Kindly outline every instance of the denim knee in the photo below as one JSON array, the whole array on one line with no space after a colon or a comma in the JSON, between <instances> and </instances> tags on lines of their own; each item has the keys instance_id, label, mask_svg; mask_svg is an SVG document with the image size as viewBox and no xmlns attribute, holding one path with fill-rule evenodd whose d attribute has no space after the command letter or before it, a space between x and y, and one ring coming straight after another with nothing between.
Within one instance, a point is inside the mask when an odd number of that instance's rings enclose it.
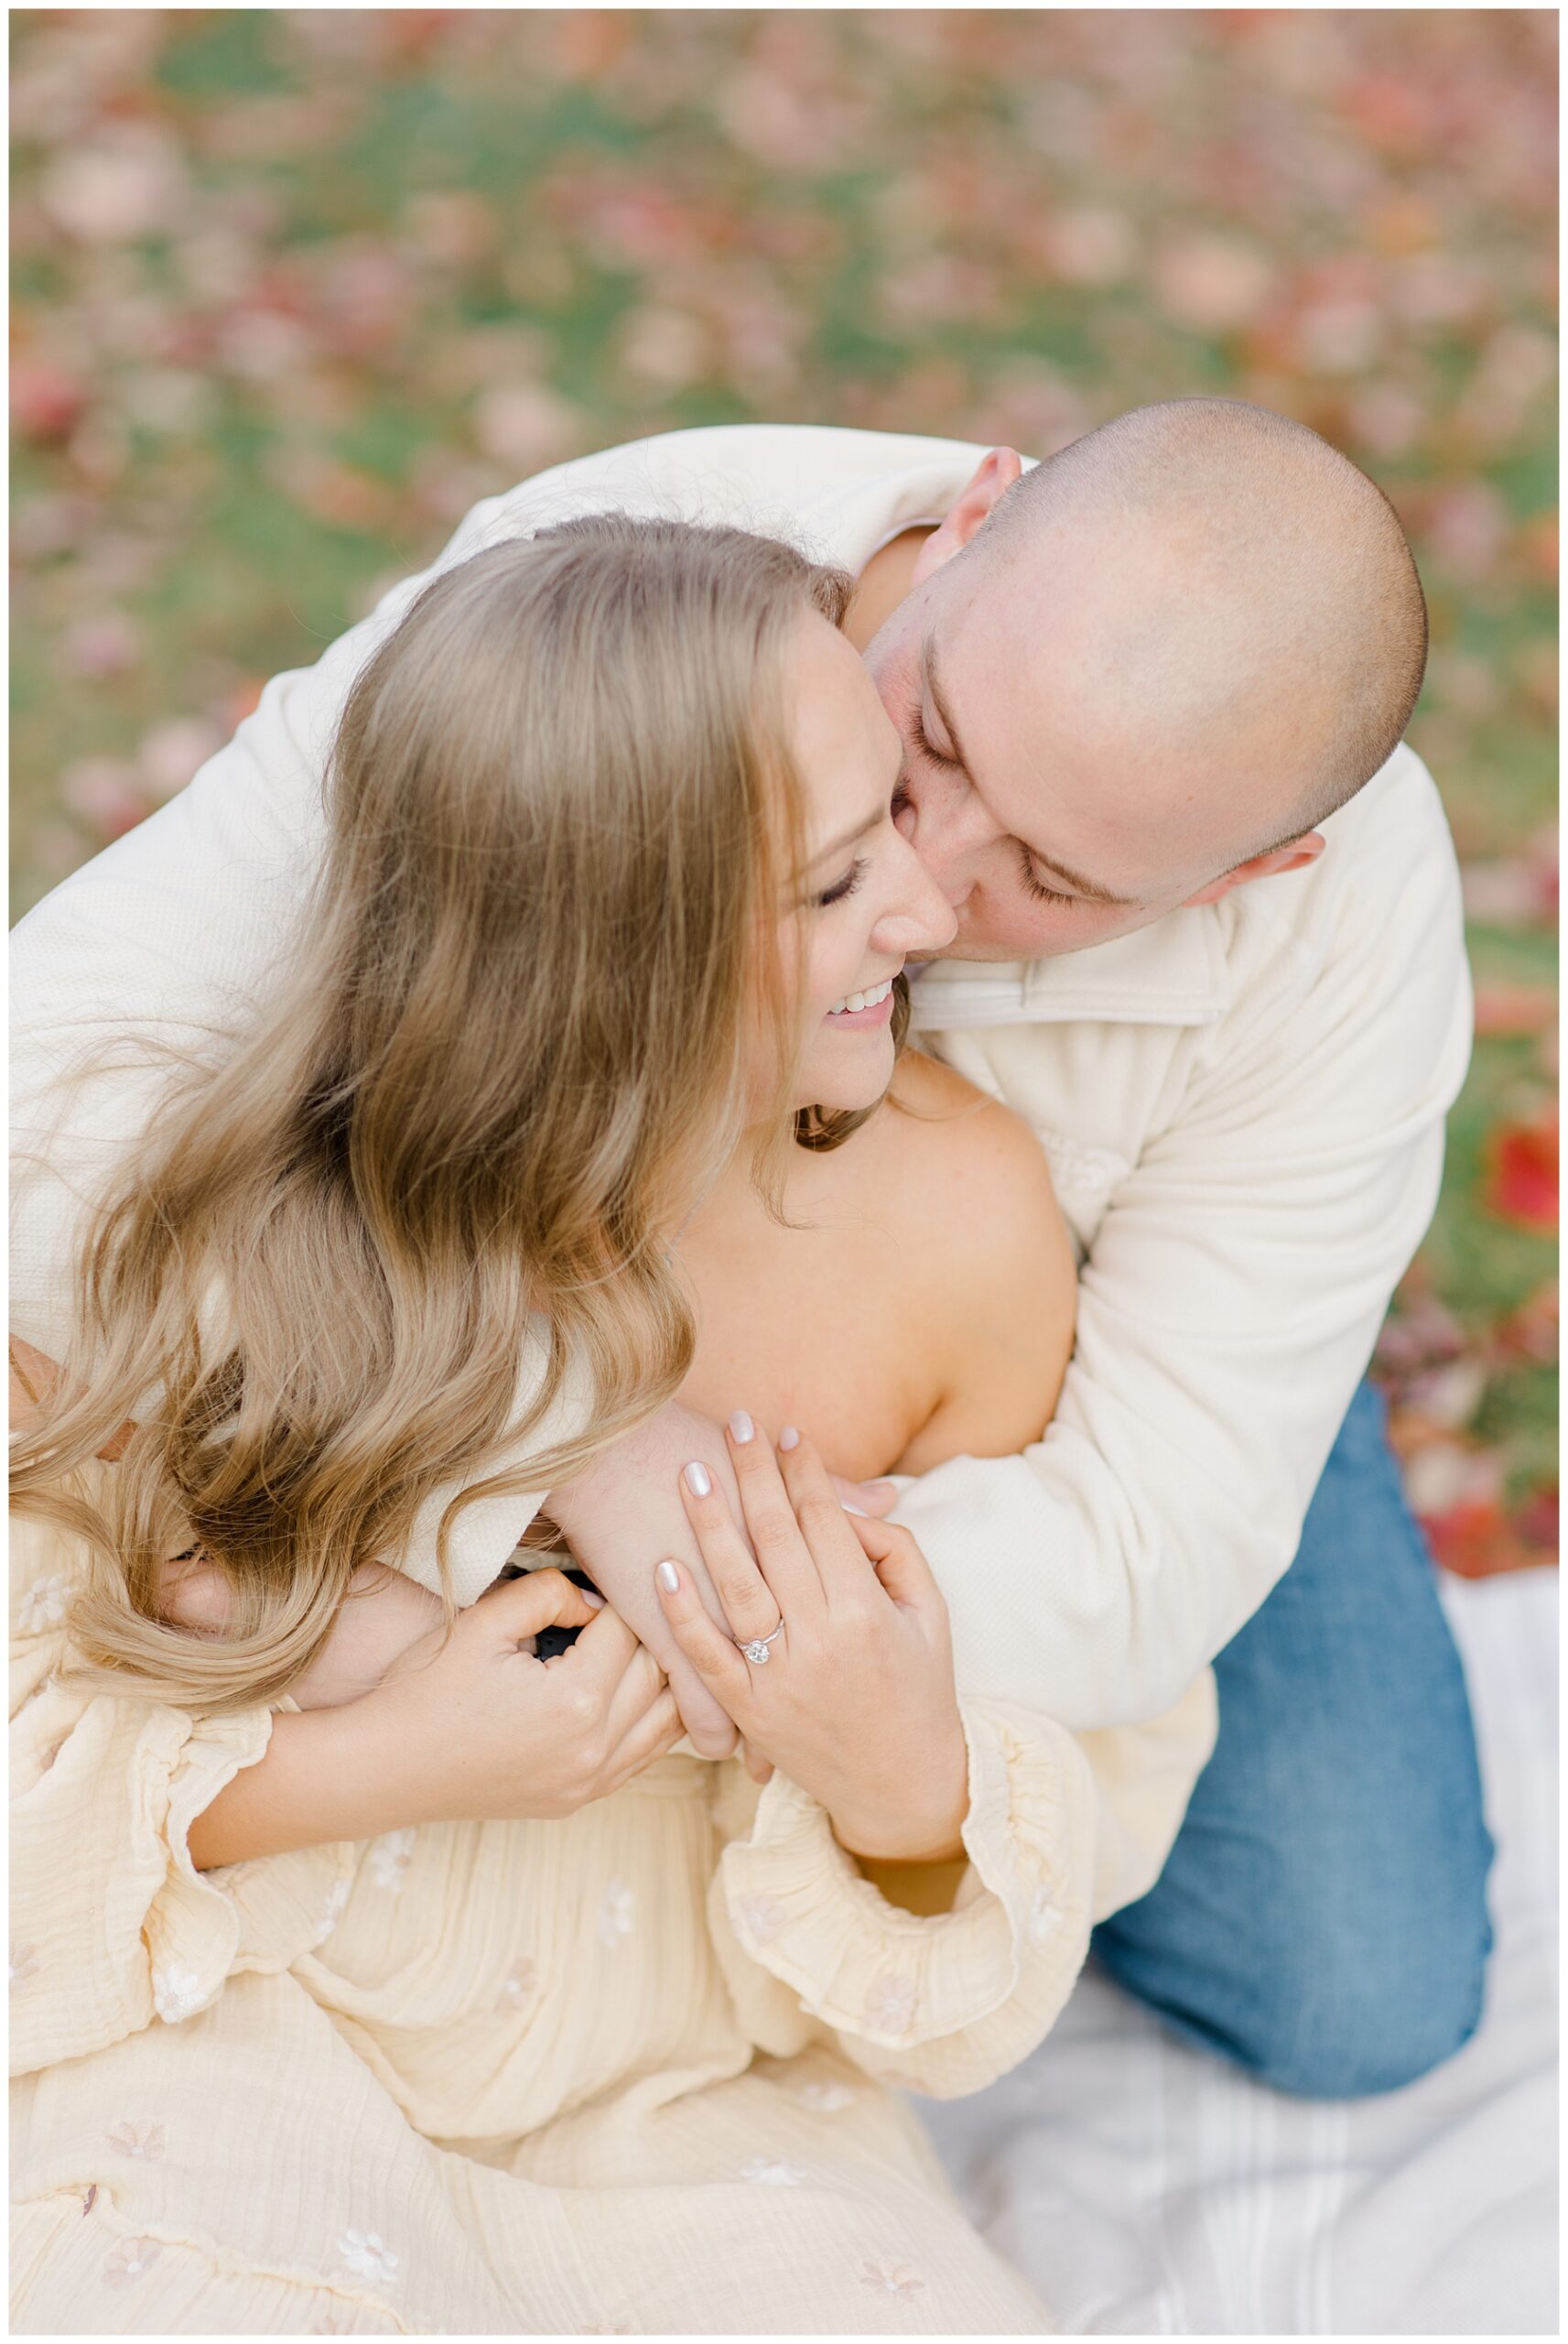
<instances>
[{"instance_id":1,"label":"denim knee","mask_svg":"<svg viewBox=\"0 0 1568 2344\"><path fill-rule=\"evenodd\" d=\"M1426 1927L1408 1910L1400 1918L1365 1910L1331 1916L1319 1906L1311 1925L1273 1946L1275 1991L1234 2051L1260 2079L1284 2092L1313 2099L1355 2099L1388 2092L1417 2080L1455 2055L1474 2035L1483 2013L1486 1968L1492 1940L1485 1892L1489 1843L1468 1878L1449 1876L1442 1917L1430 1913Z\"/></svg>"},{"instance_id":2,"label":"denim knee","mask_svg":"<svg viewBox=\"0 0 1568 2344\"><path fill-rule=\"evenodd\" d=\"M1481 2017L1491 1934L1486 1894L1492 1843L1477 1814L1436 1843L1413 1834L1397 1850L1389 1838L1352 1852L1344 1846L1261 1844L1251 1834L1214 1842L1201 1824L1151 1894L1096 1928L1094 1950L1116 1981L1148 2005L1182 2038L1225 2057L1278 2090L1310 2099L1357 2099L1397 2089L1443 2064L1471 2038Z\"/></svg>"},{"instance_id":3,"label":"denim knee","mask_svg":"<svg viewBox=\"0 0 1568 2344\"><path fill-rule=\"evenodd\" d=\"M1342 1990L1334 2008L1283 2026L1279 2043L1260 2045L1257 2060L1246 2062L1259 2079L1283 2092L1314 2100L1351 2100L1390 2092L1421 2078L1455 2055L1474 2035L1483 2013L1485 1960L1482 1955L1454 1972L1439 1996L1425 1989L1419 2002L1407 1996L1355 1993Z\"/></svg>"}]
</instances>

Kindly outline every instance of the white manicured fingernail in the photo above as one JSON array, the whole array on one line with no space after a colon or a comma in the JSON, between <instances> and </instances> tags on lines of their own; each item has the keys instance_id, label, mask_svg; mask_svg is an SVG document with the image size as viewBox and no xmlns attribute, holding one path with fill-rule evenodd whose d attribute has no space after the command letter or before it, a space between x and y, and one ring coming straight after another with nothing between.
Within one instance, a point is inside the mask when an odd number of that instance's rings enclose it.
<instances>
[{"instance_id":1,"label":"white manicured fingernail","mask_svg":"<svg viewBox=\"0 0 1568 2344\"><path fill-rule=\"evenodd\" d=\"M864 1510L846 1501L842 1504L842 1510L848 1514L864 1518L871 1518Z\"/></svg>"},{"instance_id":2,"label":"white manicured fingernail","mask_svg":"<svg viewBox=\"0 0 1568 2344\"><path fill-rule=\"evenodd\" d=\"M679 1591L680 1583L678 1571L673 1563L666 1560L658 1565L656 1574L658 1583L665 1591L673 1594Z\"/></svg>"},{"instance_id":3,"label":"white manicured fingernail","mask_svg":"<svg viewBox=\"0 0 1568 2344\"><path fill-rule=\"evenodd\" d=\"M730 1430L732 1438L739 1446L752 1441L755 1428L750 1415L743 1410L737 1410L730 1418Z\"/></svg>"},{"instance_id":4,"label":"white manicured fingernail","mask_svg":"<svg viewBox=\"0 0 1568 2344\"><path fill-rule=\"evenodd\" d=\"M778 1439L778 1446L781 1450L790 1451L799 1445L800 1435L797 1429L792 1426L785 1426L781 1429Z\"/></svg>"},{"instance_id":5,"label":"white manicured fingernail","mask_svg":"<svg viewBox=\"0 0 1568 2344\"><path fill-rule=\"evenodd\" d=\"M706 1468L700 1461L691 1461L685 1469L685 1478L688 1487L693 1493L700 1498L708 1496L711 1491L711 1480Z\"/></svg>"},{"instance_id":6,"label":"white manicured fingernail","mask_svg":"<svg viewBox=\"0 0 1568 2344\"><path fill-rule=\"evenodd\" d=\"M603 1595L593 1590L580 1590L583 1599L593 1610L605 1608L606 1601Z\"/></svg>"}]
</instances>

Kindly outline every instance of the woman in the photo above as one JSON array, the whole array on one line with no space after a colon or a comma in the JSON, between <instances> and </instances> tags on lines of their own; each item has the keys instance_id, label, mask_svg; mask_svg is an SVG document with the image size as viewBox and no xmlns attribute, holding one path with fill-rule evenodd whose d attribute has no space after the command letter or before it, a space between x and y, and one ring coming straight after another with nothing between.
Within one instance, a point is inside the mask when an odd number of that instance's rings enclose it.
<instances>
[{"instance_id":1,"label":"woman","mask_svg":"<svg viewBox=\"0 0 1568 2344\"><path fill-rule=\"evenodd\" d=\"M761 1569L696 1475L688 1503L745 1658L702 1615L687 1573L660 1590L683 1650L742 1724L757 1781L678 1754L670 1691L619 1622L552 1571L493 1590L348 1706L273 1712L330 1651L361 1557L434 1554L448 1585L465 1512L503 1492L547 1490L677 1387L832 1401L827 1453L854 1470L930 1460L968 1438L966 1404L1011 1447L1048 1415L1070 1337L1070 1281L1036 1150L1000 1112L913 1069L905 1112L876 1112L894 1058L887 979L946 935L946 914L888 817L897 743L837 624L846 581L737 533L598 521L484 554L431 587L355 687L338 743L329 863L291 980L252 1032L183 1080L87 1232L77 1335L24 1449L15 2035L22 2056L16 2324L33 2329L1036 2331L1046 2314L957 2217L914 2124L875 2079L964 2091L1012 2065L1048 2028L1081 1959L1094 1896L1096 1804L1115 1835L1119 1773L1157 1733L1085 1749L1046 1720L956 1696L941 1600L903 1535L838 1510L811 1446L734 1422L732 1448ZM166 1558L196 1546L222 1572L227 1632L196 1639L157 1616ZM804 1258L788 1245L831 1249L833 1324L792 1319ZM550 1622L583 1628L569 1653L541 1665L528 1641Z\"/></svg>"}]
</instances>

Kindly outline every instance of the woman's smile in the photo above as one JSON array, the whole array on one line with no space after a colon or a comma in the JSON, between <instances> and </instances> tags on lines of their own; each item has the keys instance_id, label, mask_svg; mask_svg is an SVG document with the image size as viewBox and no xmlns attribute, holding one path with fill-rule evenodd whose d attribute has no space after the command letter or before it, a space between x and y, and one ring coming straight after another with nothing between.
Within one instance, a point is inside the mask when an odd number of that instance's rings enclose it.
<instances>
[{"instance_id":1,"label":"woman's smile","mask_svg":"<svg viewBox=\"0 0 1568 2344\"><path fill-rule=\"evenodd\" d=\"M851 992L831 1006L824 1018L837 1028L850 1027L858 1030L885 1026L892 1017L893 977L890 976L862 991Z\"/></svg>"}]
</instances>

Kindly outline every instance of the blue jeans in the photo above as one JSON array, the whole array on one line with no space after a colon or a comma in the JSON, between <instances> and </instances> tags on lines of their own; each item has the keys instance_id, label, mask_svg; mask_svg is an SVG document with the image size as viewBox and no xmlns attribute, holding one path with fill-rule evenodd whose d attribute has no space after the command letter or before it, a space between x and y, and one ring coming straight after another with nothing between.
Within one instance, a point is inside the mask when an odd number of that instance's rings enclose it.
<instances>
[{"instance_id":1,"label":"blue jeans","mask_svg":"<svg viewBox=\"0 0 1568 2344\"><path fill-rule=\"evenodd\" d=\"M1485 1825L1473 1728L1461 1664L1437 1597L1434 1569L1403 1496L1384 1434L1381 1396L1365 1384L1354 1400L1309 1511L1297 1559L1249 1622L1217 1658L1219 1736L1162 1877L1151 1893L1097 1928L1093 1948L1109 1973L1176 2031L1290 2093L1333 2099L1387 2091L1422 2074L1455 2052L1476 2027L1491 1938L1485 1888L1493 1847Z\"/></svg>"}]
</instances>

